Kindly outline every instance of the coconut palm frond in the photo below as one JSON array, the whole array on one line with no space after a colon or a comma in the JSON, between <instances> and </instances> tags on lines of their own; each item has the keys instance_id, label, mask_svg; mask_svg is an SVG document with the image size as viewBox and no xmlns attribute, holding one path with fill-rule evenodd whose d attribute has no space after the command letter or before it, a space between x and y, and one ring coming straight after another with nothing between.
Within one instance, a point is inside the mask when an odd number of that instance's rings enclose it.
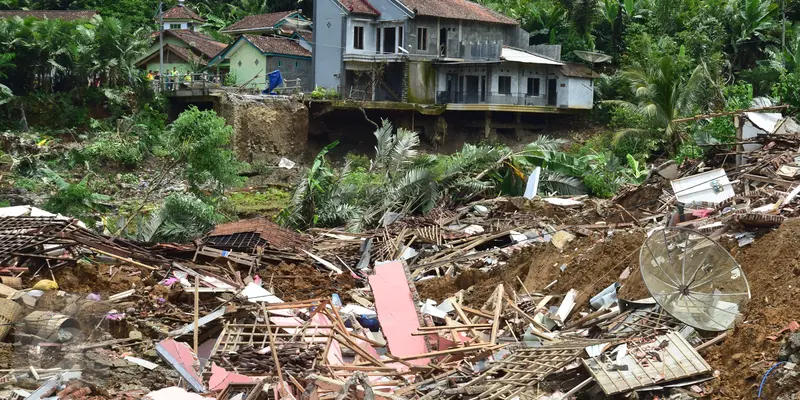
<instances>
[{"instance_id":1,"label":"coconut palm frond","mask_svg":"<svg viewBox=\"0 0 800 400\"><path fill-rule=\"evenodd\" d=\"M377 142L375 148L376 152L375 161L376 167L381 168L387 167L394 145L393 128L388 119L383 119L381 127L377 129L374 133Z\"/></svg>"},{"instance_id":2,"label":"coconut palm frond","mask_svg":"<svg viewBox=\"0 0 800 400\"><path fill-rule=\"evenodd\" d=\"M546 170L542 170L539 181L539 191L546 193L555 193L561 195L580 195L587 194L588 190L580 179L572 177Z\"/></svg>"},{"instance_id":3,"label":"coconut palm frond","mask_svg":"<svg viewBox=\"0 0 800 400\"><path fill-rule=\"evenodd\" d=\"M419 145L420 141L417 132L399 128L395 137L393 146L388 164L390 172L398 171L400 166L409 162L412 158L416 156L417 152L415 148Z\"/></svg>"}]
</instances>

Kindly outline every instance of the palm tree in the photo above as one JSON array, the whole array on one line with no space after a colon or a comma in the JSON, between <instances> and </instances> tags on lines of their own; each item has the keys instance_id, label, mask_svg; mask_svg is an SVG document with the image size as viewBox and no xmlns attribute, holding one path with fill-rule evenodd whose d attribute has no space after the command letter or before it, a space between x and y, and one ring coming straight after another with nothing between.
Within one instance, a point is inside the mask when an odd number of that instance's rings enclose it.
<instances>
[{"instance_id":1,"label":"palm tree","mask_svg":"<svg viewBox=\"0 0 800 400\"><path fill-rule=\"evenodd\" d=\"M748 47L754 49L754 52L746 52L749 54L755 53L761 42L766 42L773 39L769 34L769 30L776 26L774 18L778 6L770 0L731 0L728 4L728 13L733 16L732 27L732 45L734 52L734 58L739 61L740 65L745 64L747 60L739 60L740 56L746 53L742 51L742 47Z\"/></svg>"},{"instance_id":2,"label":"palm tree","mask_svg":"<svg viewBox=\"0 0 800 400\"><path fill-rule=\"evenodd\" d=\"M141 79L141 72L135 67L135 62L144 55L150 40L143 27L133 31L119 20L114 18L105 18L97 16L91 21L95 32L94 41L91 47L95 53L90 61L89 72L104 81L111 87L117 87L121 85L132 85Z\"/></svg>"},{"instance_id":3,"label":"palm tree","mask_svg":"<svg viewBox=\"0 0 800 400\"><path fill-rule=\"evenodd\" d=\"M703 84L710 82L706 68L701 64L696 67L688 78L682 77L672 57L665 56L655 62L644 65L638 62L629 68L622 71L622 77L630 81L636 103L624 101L611 101L607 102L627 109L646 118L654 129L661 134L669 149L674 152L682 141L682 136L676 125L675 120L692 114L697 109L697 96ZM640 134L645 133L640 129L624 129L617 134Z\"/></svg>"},{"instance_id":4,"label":"palm tree","mask_svg":"<svg viewBox=\"0 0 800 400\"><path fill-rule=\"evenodd\" d=\"M557 36L559 29L563 27L567 18L567 10L558 3L550 1L545 2L539 2L536 7L530 7L529 13L523 17L527 19L526 27L530 30L532 34L544 34L548 35L548 40L549 44L557 44Z\"/></svg>"},{"instance_id":5,"label":"palm tree","mask_svg":"<svg viewBox=\"0 0 800 400\"><path fill-rule=\"evenodd\" d=\"M784 50L777 46L768 46L765 50L769 58L761 60L757 63L766 67L779 71L790 73L800 70L800 26L796 25L792 26L787 24L787 38Z\"/></svg>"}]
</instances>

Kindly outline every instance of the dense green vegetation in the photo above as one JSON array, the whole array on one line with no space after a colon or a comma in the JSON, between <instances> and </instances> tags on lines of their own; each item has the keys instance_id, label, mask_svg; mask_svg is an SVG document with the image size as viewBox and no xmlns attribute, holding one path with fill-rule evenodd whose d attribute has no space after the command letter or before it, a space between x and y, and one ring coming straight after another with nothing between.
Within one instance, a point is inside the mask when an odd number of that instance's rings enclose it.
<instances>
[{"instance_id":1,"label":"dense green vegetation","mask_svg":"<svg viewBox=\"0 0 800 400\"><path fill-rule=\"evenodd\" d=\"M159 0L0 0L0 10L11 9L52 10L95 10L103 16L117 18L136 26L155 29L154 19L158 12ZM270 12L302 9L305 15L311 16L313 11L313 0L193 0L185 2L206 19L208 24L207 29L209 34L215 34L220 29L237 21L245 16ZM164 0L163 5L164 11L177 4L177 0Z\"/></svg>"},{"instance_id":2,"label":"dense green vegetation","mask_svg":"<svg viewBox=\"0 0 800 400\"><path fill-rule=\"evenodd\" d=\"M594 65L604 76L597 85L596 119L613 129L614 140L607 143L618 157L629 153L642 162L654 151L683 159L686 155L703 156L695 144L704 144L711 140L732 141L733 131L728 123L715 120L691 125L675 123L676 119L705 112L748 108L753 96L772 96L775 102L785 102L796 108L800 104L796 89L800 88L796 61L800 55L800 1L777 2L765 0L481 0L484 4L518 18L524 28L535 34L531 42L561 44L564 60L580 61L575 50L602 52L613 57L609 62ZM620 151L617 146L626 147L636 143L635 151Z\"/></svg>"},{"instance_id":3,"label":"dense green vegetation","mask_svg":"<svg viewBox=\"0 0 800 400\"><path fill-rule=\"evenodd\" d=\"M134 63L151 44L157 0L0 0L0 9L95 9L103 16L75 22L13 18L0 21L0 129L5 130L8 154L0 154L4 189L35 196L30 200L52 211L74 215L111 233L150 241L187 240L224 218L273 212L288 202L279 219L295 227L346 225L353 230L375 227L390 213L422 212L483 197L522 193L528 175L538 166L542 168L540 193L612 195L623 185L643 181L651 164L668 159L683 161L705 157L706 144L734 142L735 130L730 117L687 123L676 121L699 113L748 109L756 97L771 97L767 102L788 104L793 114L800 105L800 2L794 0L783 3L769 0L479 0L485 4L518 19L535 44L561 44L563 60L581 61L575 51L594 51L612 56L609 61L592 66L602 77L596 80L595 106L590 119L603 130L580 144L542 138L517 151L500 144L467 145L451 155L421 154L418 134L385 123L375 132L376 152L369 157L352 155L341 165L326 158L330 145L317 156L290 197L281 190L229 193L244 183L239 173L250 167L237 161L228 146L232 132L214 113L190 109L169 125L163 99L153 92ZM218 31L246 15L299 8L312 16L311 0L199 0L186 2L208 20L204 32L227 41ZM317 89L311 96L322 99L336 94Z\"/></svg>"}]
</instances>

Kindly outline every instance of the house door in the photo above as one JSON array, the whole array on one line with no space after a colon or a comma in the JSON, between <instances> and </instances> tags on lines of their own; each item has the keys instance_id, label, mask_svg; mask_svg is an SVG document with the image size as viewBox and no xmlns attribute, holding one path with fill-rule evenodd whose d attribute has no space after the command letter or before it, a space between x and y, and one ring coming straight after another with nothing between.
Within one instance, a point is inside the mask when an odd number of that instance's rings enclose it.
<instances>
[{"instance_id":1,"label":"house door","mask_svg":"<svg viewBox=\"0 0 800 400\"><path fill-rule=\"evenodd\" d=\"M394 26L389 28L383 28L383 53L397 53L396 44L396 31Z\"/></svg>"},{"instance_id":2,"label":"house door","mask_svg":"<svg viewBox=\"0 0 800 400\"><path fill-rule=\"evenodd\" d=\"M452 103L456 102L456 96L458 89L457 83L458 79L458 75L453 73L447 73L446 76L446 90L445 95L447 103Z\"/></svg>"},{"instance_id":3,"label":"house door","mask_svg":"<svg viewBox=\"0 0 800 400\"><path fill-rule=\"evenodd\" d=\"M465 101L468 103L477 103L479 99L479 76L466 76L466 97Z\"/></svg>"},{"instance_id":4,"label":"house door","mask_svg":"<svg viewBox=\"0 0 800 400\"><path fill-rule=\"evenodd\" d=\"M557 106L557 79L548 79L547 96L547 104L550 106Z\"/></svg>"},{"instance_id":5,"label":"house door","mask_svg":"<svg viewBox=\"0 0 800 400\"><path fill-rule=\"evenodd\" d=\"M442 28L441 30L440 28L439 43L439 56L442 57L447 57L447 30L446 28Z\"/></svg>"}]
</instances>

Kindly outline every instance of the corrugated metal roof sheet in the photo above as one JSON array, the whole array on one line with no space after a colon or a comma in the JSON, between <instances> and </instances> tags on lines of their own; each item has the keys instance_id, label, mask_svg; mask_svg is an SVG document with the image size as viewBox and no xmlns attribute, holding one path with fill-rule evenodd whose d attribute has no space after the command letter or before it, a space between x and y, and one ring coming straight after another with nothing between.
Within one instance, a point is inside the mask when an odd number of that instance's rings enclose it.
<instances>
[{"instance_id":1,"label":"corrugated metal roof sheet","mask_svg":"<svg viewBox=\"0 0 800 400\"><path fill-rule=\"evenodd\" d=\"M582 64L572 63L568 63L559 68L562 74L566 76L572 77L585 78L596 78L600 76L587 66Z\"/></svg>"},{"instance_id":2,"label":"corrugated metal roof sheet","mask_svg":"<svg viewBox=\"0 0 800 400\"><path fill-rule=\"evenodd\" d=\"M503 46L501 53L501 59L506 61L530 64L535 64L552 65L563 66L564 64L532 53L517 49Z\"/></svg>"}]
</instances>

